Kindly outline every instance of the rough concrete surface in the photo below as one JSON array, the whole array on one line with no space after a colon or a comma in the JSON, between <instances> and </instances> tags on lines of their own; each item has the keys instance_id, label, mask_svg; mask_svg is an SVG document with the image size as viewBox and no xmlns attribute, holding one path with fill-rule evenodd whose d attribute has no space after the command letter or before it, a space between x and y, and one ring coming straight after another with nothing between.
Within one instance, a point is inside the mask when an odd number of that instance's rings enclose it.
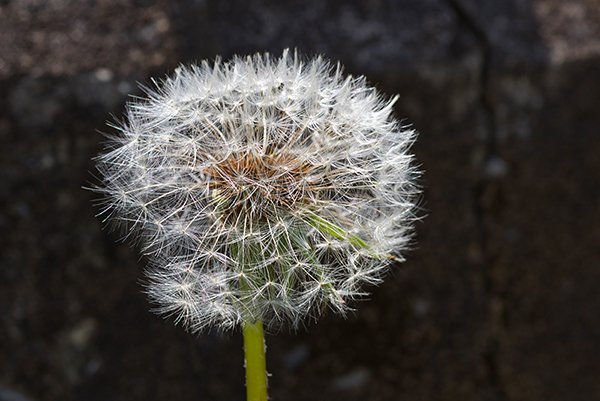
<instances>
[{"instance_id":1,"label":"rough concrete surface","mask_svg":"<svg viewBox=\"0 0 600 401\"><path fill-rule=\"evenodd\" d=\"M302 332L271 334L267 340L272 400L424 400L531 401L600 400L600 296L600 112L600 3L596 0L465 0L273 1L7 0L0 1L0 374L0 401L99 400L244 400L241 336L191 335L152 314L140 284L144 262L132 249L101 229L90 193L81 189L94 179L92 157L98 152L110 113L119 116L128 94L140 94L136 83L163 76L181 63L267 50L276 53L287 47L341 61L351 73L364 75L383 92L401 94L396 114L421 132L415 150L423 170L423 221L418 224L418 247L348 320L328 315Z\"/></svg>"}]
</instances>

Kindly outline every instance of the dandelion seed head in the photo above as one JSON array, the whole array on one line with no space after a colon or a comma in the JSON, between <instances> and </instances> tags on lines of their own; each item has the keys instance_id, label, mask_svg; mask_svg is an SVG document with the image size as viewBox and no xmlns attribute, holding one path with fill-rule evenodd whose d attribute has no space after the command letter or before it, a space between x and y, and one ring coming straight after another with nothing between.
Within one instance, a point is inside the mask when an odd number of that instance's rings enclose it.
<instances>
[{"instance_id":1,"label":"dandelion seed head","mask_svg":"<svg viewBox=\"0 0 600 401\"><path fill-rule=\"evenodd\" d=\"M147 95L128 104L125 119L98 158L98 167L104 182L96 190L103 194L101 215L123 227L126 238L137 242L150 261L148 293L160 312L170 315L192 331L235 328L245 320L262 320L272 329L287 323L297 327L308 317L316 317L327 308L343 314L351 308L349 302L367 295L363 286L380 282L392 259L400 260L411 238L417 192L410 148L415 132L400 125L392 116L393 99L384 98L361 77L344 76L341 67L319 58L305 61L286 50L279 58L264 54L178 68L173 75L145 90Z\"/></svg>"}]
</instances>

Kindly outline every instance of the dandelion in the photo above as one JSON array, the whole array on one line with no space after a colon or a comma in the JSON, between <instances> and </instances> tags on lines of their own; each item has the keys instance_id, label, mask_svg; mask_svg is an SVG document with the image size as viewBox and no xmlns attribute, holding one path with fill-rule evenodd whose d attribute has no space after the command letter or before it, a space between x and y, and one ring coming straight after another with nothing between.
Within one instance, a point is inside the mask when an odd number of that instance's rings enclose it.
<instances>
[{"instance_id":1,"label":"dandelion","mask_svg":"<svg viewBox=\"0 0 600 401\"><path fill-rule=\"evenodd\" d=\"M400 261L411 237L416 191L410 148L416 134L391 118L395 98L387 99L368 85L363 77L344 76L341 67L318 58L306 61L286 51L276 59L267 54L178 68L174 75L146 89L147 97L128 103L125 122L114 126L119 132L109 139L105 153L98 157L98 167L104 182L97 190L103 194L103 216L124 226L125 237L136 241L148 258L149 296L161 311L194 332L212 328L226 330L241 326L247 331L253 330L262 338L262 325L274 330L285 324L295 327L329 309L344 314L353 306L351 301L365 296L365 284L378 284L392 261Z\"/></svg>"}]
</instances>

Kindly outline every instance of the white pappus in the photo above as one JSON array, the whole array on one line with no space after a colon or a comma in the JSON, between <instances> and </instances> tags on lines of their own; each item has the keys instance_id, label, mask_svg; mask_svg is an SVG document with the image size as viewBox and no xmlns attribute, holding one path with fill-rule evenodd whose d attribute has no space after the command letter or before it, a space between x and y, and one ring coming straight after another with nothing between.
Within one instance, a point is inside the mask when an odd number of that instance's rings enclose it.
<instances>
[{"instance_id":1,"label":"white pappus","mask_svg":"<svg viewBox=\"0 0 600 401\"><path fill-rule=\"evenodd\" d=\"M341 67L318 58L307 60L285 50L279 58L264 54L178 68L173 75L145 90L147 96L128 103L124 122L115 126L117 133L108 139L105 151L96 159L103 183L94 189L102 194L102 216L123 226L127 238L136 241L148 257L148 294L160 311L172 315L192 332L210 328L232 329L244 321L262 320L271 329L287 323L297 327L305 318L318 316L326 307L342 313L350 309L348 301L364 296L364 284L377 284L392 261L401 260L410 240L418 191L414 181L418 174L409 151L416 134L392 118L393 99L386 99L360 77L345 76Z\"/></svg>"}]
</instances>

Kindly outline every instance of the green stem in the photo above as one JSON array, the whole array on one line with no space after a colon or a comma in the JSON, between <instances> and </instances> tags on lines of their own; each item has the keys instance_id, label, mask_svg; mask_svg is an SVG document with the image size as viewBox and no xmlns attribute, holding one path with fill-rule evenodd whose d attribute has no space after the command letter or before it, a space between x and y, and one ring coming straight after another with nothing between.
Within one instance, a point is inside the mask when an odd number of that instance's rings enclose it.
<instances>
[{"instance_id":1,"label":"green stem","mask_svg":"<svg viewBox=\"0 0 600 401\"><path fill-rule=\"evenodd\" d=\"M262 321L258 321L254 323L243 322L243 329L246 377L247 401L267 401L267 377L265 351L265 345L263 327Z\"/></svg>"},{"instance_id":2,"label":"green stem","mask_svg":"<svg viewBox=\"0 0 600 401\"><path fill-rule=\"evenodd\" d=\"M362 239L359 236L348 233L342 228L310 211L306 213L308 217L307 223L321 233L326 234L334 238L348 242L357 248L363 249L368 252L369 256L381 260L390 260L396 262L403 262L403 259L391 254L378 254L372 251L367 243Z\"/></svg>"},{"instance_id":3,"label":"green stem","mask_svg":"<svg viewBox=\"0 0 600 401\"><path fill-rule=\"evenodd\" d=\"M345 230L331 222L326 220L312 212L308 212L308 223L320 232L325 233L336 239L347 241L355 247L368 250L369 248L368 244L363 240L359 237L346 232Z\"/></svg>"}]
</instances>

